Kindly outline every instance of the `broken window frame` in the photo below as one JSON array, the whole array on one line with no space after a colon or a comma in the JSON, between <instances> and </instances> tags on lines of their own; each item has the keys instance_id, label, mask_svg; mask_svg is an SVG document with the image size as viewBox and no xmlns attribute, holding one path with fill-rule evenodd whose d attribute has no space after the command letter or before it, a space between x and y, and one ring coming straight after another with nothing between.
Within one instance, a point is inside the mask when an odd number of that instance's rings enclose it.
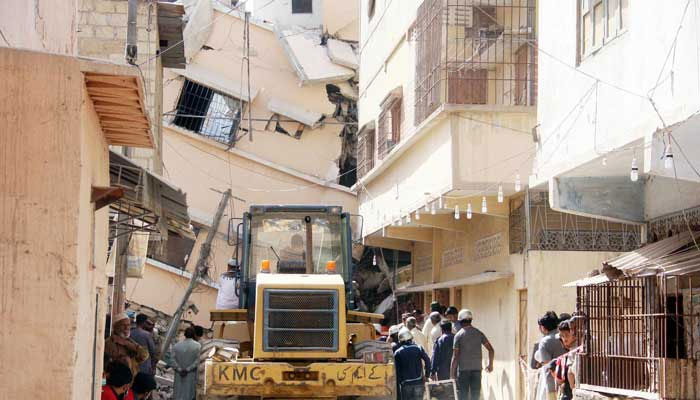
<instances>
[{"instance_id":1,"label":"broken window frame","mask_svg":"<svg viewBox=\"0 0 700 400\"><path fill-rule=\"evenodd\" d=\"M196 239L181 236L173 231L169 231L168 241L163 242L149 241L147 252L147 257L177 269L185 270L190 259L196 243ZM182 259L175 259L171 253L178 251L182 254ZM195 238L200 230L197 226L194 228ZM179 255L176 252L175 256Z\"/></svg>"},{"instance_id":2,"label":"broken window frame","mask_svg":"<svg viewBox=\"0 0 700 400\"><path fill-rule=\"evenodd\" d=\"M292 10L292 14L313 14L313 0L292 0L291 5Z\"/></svg>"},{"instance_id":3,"label":"broken window frame","mask_svg":"<svg viewBox=\"0 0 700 400\"><path fill-rule=\"evenodd\" d=\"M193 80L185 78L178 99L174 116L172 120L172 124L207 138L230 146L235 142L242 117L245 113L248 103L241 99L221 92ZM234 112L237 117L231 117L230 112Z\"/></svg>"}]
</instances>

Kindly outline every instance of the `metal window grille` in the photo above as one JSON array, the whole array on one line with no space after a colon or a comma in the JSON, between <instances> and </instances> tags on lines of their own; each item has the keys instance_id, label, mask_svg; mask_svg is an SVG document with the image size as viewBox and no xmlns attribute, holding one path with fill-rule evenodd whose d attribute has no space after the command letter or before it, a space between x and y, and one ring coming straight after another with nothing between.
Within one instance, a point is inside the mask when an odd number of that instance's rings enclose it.
<instances>
[{"instance_id":1,"label":"metal window grille","mask_svg":"<svg viewBox=\"0 0 700 400\"><path fill-rule=\"evenodd\" d=\"M178 102L176 114L173 120L173 124L194 132L221 143L230 144L235 140L235 136L239 126L242 114L241 101L189 80L185 80ZM245 107L245 101L242 106Z\"/></svg>"},{"instance_id":2,"label":"metal window grille","mask_svg":"<svg viewBox=\"0 0 700 400\"><path fill-rule=\"evenodd\" d=\"M536 106L536 69L535 0L484 0L477 2L470 0L425 0L419 8L413 32L416 45L415 102L415 125L423 121L442 104L481 104L516 106Z\"/></svg>"},{"instance_id":3,"label":"metal window grille","mask_svg":"<svg viewBox=\"0 0 700 400\"><path fill-rule=\"evenodd\" d=\"M577 311L585 317L577 334L584 347L580 356L579 383L597 387L656 393L663 399L687 399L700 397L700 388L698 378L700 371L700 274L695 272L686 275L672 276L654 276L627 278L602 284L578 287L577 292Z\"/></svg>"},{"instance_id":4,"label":"metal window grille","mask_svg":"<svg viewBox=\"0 0 700 400\"><path fill-rule=\"evenodd\" d=\"M312 0L292 0L292 14L309 14L313 13Z\"/></svg>"},{"instance_id":5,"label":"metal window grille","mask_svg":"<svg viewBox=\"0 0 700 400\"><path fill-rule=\"evenodd\" d=\"M510 253L520 253L526 248L526 230L529 224L530 237L529 250L562 251L631 251L641 246L641 228L637 225L610 222L605 220L558 212L549 208L548 192L529 191L529 210L525 210L525 197L511 199L511 209L509 221L509 243Z\"/></svg>"},{"instance_id":6,"label":"metal window grille","mask_svg":"<svg viewBox=\"0 0 700 400\"><path fill-rule=\"evenodd\" d=\"M365 176L374 166L375 133L374 129L368 129L358 135L356 152L357 156L357 168L358 178Z\"/></svg>"}]
</instances>

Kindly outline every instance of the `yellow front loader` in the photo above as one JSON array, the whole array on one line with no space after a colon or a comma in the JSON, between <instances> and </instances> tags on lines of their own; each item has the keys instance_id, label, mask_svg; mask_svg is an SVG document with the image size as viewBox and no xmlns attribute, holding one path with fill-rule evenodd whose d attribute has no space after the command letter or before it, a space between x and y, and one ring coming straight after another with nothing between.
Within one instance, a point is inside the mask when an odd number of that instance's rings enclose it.
<instances>
[{"instance_id":1,"label":"yellow front loader","mask_svg":"<svg viewBox=\"0 0 700 400\"><path fill-rule=\"evenodd\" d=\"M351 288L352 264L351 250L352 242L350 216L339 207L321 206L252 206L239 227L240 251L236 251L238 269L229 272L235 276L240 308L211 311L211 318L215 327L215 339L203 344L200 360L198 396L200 400L283 398L309 399L314 398L363 398L394 399L396 390L395 374L390 345L377 341L373 322L378 322L384 316L355 311Z\"/></svg>"}]
</instances>

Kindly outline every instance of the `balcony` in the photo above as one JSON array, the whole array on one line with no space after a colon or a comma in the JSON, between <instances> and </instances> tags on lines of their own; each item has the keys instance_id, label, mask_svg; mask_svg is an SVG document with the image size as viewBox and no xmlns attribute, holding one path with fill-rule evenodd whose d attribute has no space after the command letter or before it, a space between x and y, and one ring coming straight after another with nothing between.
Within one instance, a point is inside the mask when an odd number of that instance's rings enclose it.
<instances>
[{"instance_id":1,"label":"balcony","mask_svg":"<svg viewBox=\"0 0 700 400\"><path fill-rule=\"evenodd\" d=\"M417 17L412 29L412 36L416 43L415 96L414 103L415 109L414 122L417 126L424 121L443 104L462 105L535 106L537 98L537 59L535 27L535 0L425 0L419 8Z\"/></svg>"}]
</instances>

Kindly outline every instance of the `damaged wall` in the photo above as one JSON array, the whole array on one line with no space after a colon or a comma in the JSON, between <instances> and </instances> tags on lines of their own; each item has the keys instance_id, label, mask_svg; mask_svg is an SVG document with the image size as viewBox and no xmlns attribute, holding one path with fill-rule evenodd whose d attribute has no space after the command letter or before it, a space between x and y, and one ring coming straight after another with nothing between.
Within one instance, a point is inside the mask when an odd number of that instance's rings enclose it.
<instances>
[{"instance_id":1,"label":"damaged wall","mask_svg":"<svg viewBox=\"0 0 700 400\"><path fill-rule=\"evenodd\" d=\"M0 330L0 384L4 398L20 399L35 398L38 393L50 393L54 398L82 400L91 397L93 366L98 380L102 369L102 333L104 324L106 287L105 267L107 250L108 222L107 207L95 212L91 200L91 186L109 186L108 163L108 147L86 90L78 59L44 53L0 49L0 90L7 95L0 99L0 109L8 118L3 118L3 128L12 133L0 135L0 186L0 222L4 228L0 232L0 317L4 321Z\"/></svg>"}]
</instances>

